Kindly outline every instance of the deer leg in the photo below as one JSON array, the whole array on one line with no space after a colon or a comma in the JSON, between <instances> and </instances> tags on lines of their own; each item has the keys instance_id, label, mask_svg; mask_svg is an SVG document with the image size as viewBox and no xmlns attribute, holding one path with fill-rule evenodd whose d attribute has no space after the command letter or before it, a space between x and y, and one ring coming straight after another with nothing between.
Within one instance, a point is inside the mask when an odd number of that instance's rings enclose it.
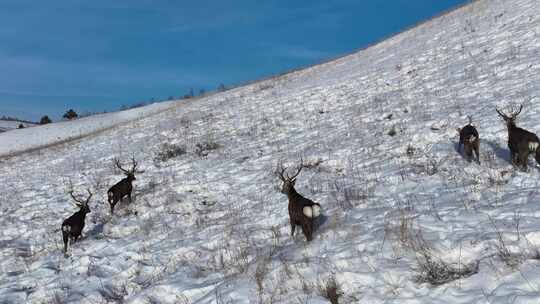
<instances>
[{"instance_id":1,"label":"deer leg","mask_svg":"<svg viewBox=\"0 0 540 304\"><path fill-rule=\"evenodd\" d=\"M514 163L513 161L514 166L523 171L525 170L526 164L526 158L524 158L524 151L520 150L518 150L517 153L514 154Z\"/></svg>"},{"instance_id":2,"label":"deer leg","mask_svg":"<svg viewBox=\"0 0 540 304\"><path fill-rule=\"evenodd\" d=\"M68 234L63 231L63 237L64 249L64 253L67 253L68 244L69 240Z\"/></svg>"},{"instance_id":3,"label":"deer leg","mask_svg":"<svg viewBox=\"0 0 540 304\"><path fill-rule=\"evenodd\" d=\"M129 202L130 205L132 201L131 192L127 194Z\"/></svg>"},{"instance_id":4,"label":"deer leg","mask_svg":"<svg viewBox=\"0 0 540 304\"><path fill-rule=\"evenodd\" d=\"M477 142L474 149L474 153L475 152L478 164L480 164L479 151L479 145Z\"/></svg>"},{"instance_id":5,"label":"deer leg","mask_svg":"<svg viewBox=\"0 0 540 304\"><path fill-rule=\"evenodd\" d=\"M517 159L516 154L514 151L510 150L511 160L512 165L517 166L517 161L518 163Z\"/></svg>"},{"instance_id":6,"label":"deer leg","mask_svg":"<svg viewBox=\"0 0 540 304\"><path fill-rule=\"evenodd\" d=\"M465 157L468 162L470 162L472 157L473 151L472 151L473 149L472 144L467 140L464 145L464 151Z\"/></svg>"},{"instance_id":7,"label":"deer leg","mask_svg":"<svg viewBox=\"0 0 540 304\"><path fill-rule=\"evenodd\" d=\"M291 227L291 236L294 236L296 226L295 221L294 223L291 219L290 223Z\"/></svg>"},{"instance_id":8,"label":"deer leg","mask_svg":"<svg viewBox=\"0 0 540 304\"><path fill-rule=\"evenodd\" d=\"M110 203L111 214L114 214L114 210L116 202L116 200L114 200L111 202Z\"/></svg>"},{"instance_id":9,"label":"deer leg","mask_svg":"<svg viewBox=\"0 0 540 304\"><path fill-rule=\"evenodd\" d=\"M527 167L528 153L529 155L528 151L524 151L520 153L519 157L519 161L521 164L523 172L527 170Z\"/></svg>"},{"instance_id":10,"label":"deer leg","mask_svg":"<svg viewBox=\"0 0 540 304\"><path fill-rule=\"evenodd\" d=\"M539 147L536 151L535 155L535 159L538 164L540 165L540 149Z\"/></svg>"},{"instance_id":11,"label":"deer leg","mask_svg":"<svg viewBox=\"0 0 540 304\"><path fill-rule=\"evenodd\" d=\"M114 208L114 198L109 192L108 195L108 202L110 206L111 212L111 214L113 214Z\"/></svg>"},{"instance_id":12,"label":"deer leg","mask_svg":"<svg viewBox=\"0 0 540 304\"><path fill-rule=\"evenodd\" d=\"M305 223L302 225L302 229L303 233L305 236L308 242L312 240L312 222L310 221L309 223Z\"/></svg>"}]
</instances>

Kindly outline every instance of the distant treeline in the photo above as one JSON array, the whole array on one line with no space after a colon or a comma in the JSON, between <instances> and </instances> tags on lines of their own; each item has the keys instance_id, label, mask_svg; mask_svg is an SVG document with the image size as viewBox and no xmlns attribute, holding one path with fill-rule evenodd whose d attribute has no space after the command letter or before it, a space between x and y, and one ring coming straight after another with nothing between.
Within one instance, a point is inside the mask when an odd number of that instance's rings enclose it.
<instances>
[{"instance_id":1,"label":"distant treeline","mask_svg":"<svg viewBox=\"0 0 540 304\"><path fill-rule=\"evenodd\" d=\"M13 121L26 123L31 124L37 124L37 122L34 122L17 118L16 117L12 117L3 115L3 116L0 117L0 120L9 121Z\"/></svg>"},{"instance_id":2,"label":"distant treeline","mask_svg":"<svg viewBox=\"0 0 540 304\"><path fill-rule=\"evenodd\" d=\"M212 91L208 92L203 88L199 89L197 96L194 90L192 87L188 92L182 96L174 97L176 96L169 96L167 99L159 100L152 98L148 101L142 101L129 105L124 105L120 106L119 110L122 111L142 107L153 103L160 102L167 100L169 101L177 99L188 99L196 97L202 97L207 96L213 93ZM69 109L61 116L65 120L72 120L89 116L111 112L105 110L101 112L86 111L82 113L78 113L73 109ZM53 121L46 115L42 116L39 122L34 122L4 115L0 117L0 118L0 119L6 121L13 121L30 124L41 124L41 125L50 123ZM230 89L222 83L213 92L222 92Z\"/></svg>"}]
</instances>

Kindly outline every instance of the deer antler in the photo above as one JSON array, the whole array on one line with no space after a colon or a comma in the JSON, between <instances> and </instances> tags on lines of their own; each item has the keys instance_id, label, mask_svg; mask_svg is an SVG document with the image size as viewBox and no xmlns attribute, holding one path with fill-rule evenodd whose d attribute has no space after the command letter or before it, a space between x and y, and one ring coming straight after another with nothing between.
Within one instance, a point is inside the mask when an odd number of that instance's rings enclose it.
<instances>
[{"instance_id":1,"label":"deer antler","mask_svg":"<svg viewBox=\"0 0 540 304\"><path fill-rule=\"evenodd\" d=\"M88 194L89 192L89 197L85 200L83 200L79 198L76 197L74 193L73 184L71 180L69 182L70 186L68 192L68 193L75 202L75 206L76 204L79 208L88 204L93 195L93 193L89 190L91 189L87 189Z\"/></svg>"},{"instance_id":2,"label":"deer antler","mask_svg":"<svg viewBox=\"0 0 540 304\"><path fill-rule=\"evenodd\" d=\"M130 171L131 173L135 173L136 171L137 165L138 167L138 162L136 161L134 156L133 155L131 159L132 161L132 169Z\"/></svg>"},{"instance_id":3,"label":"deer antler","mask_svg":"<svg viewBox=\"0 0 540 304\"><path fill-rule=\"evenodd\" d=\"M282 161L278 162L277 167L275 172L278 176L283 182L287 181L291 181L295 179L299 174L304 167L303 159L301 157L301 161L300 163L296 168L296 172L292 177L287 173L286 172L287 167L284 167Z\"/></svg>"},{"instance_id":4,"label":"deer antler","mask_svg":"<svg viewBox=\"0 0 540 304\"><path fill-rule=\"evenodd\" d=\"M291 180L295 179L299 174L304 167L303 158L301 158L300 163L297 167L297 172L291 177L290 178L287 174L288 179Z\"/></svg>"},{"instance_id":5,"label":"deer antler","mask_svg":"<svg viewBox=\"0 0 540 304\"><path fill-rule=\"evenodd\" d=\"M523 106L524 105L520 104L520 107L518 111L517 112L513 111L512 112L511 116L513 117L511 118L515 118L514 119L519 115L523 108Z\"/></svg>"},{"instance_id":6,"label":"deer antler","mask_svg":"<svg viewBox=\"0 0 540 304\"><path fill-rule=\"evenodd\" d=\"M275 173L284 183L286 180L284 176L284 174L286 170L286 169L283 165L283 164L281 161L277 164Z\"/></svg>"},{"instance_id":7,"label":"deer antler","mask_svg":"<svg viewBox=\"0 0 540 304\"><path fill-rule=\"evenodd\" d=\"M126 174L127 174L131 173L127 170L126 170L123 168L122 167L119 160L120 159L114 158L114 162L117 168L119 169Z\"/></svg>"},{"instance_id":8,"label":"deer antler","mask_svg":"<svg viewBox=\"0 0 540 304\"><path fill-rule=\"evenodd\" d=\"M507 115L503 113L498 109L496 108L497 113L506 120L515 120L517 117L521 112L523 108L523 104L521 104L520 103L519 108L517 111L514 106L510 109L510 113L511 114Z\"/></svg>"},{"instance_id":9,"label":"deer antler","mask_svg":"<svg viewBox=\"0 0 540 304\"><path fill-rule=\"evenodd\" d=\"M69 193L71 197L75 202L75 205L79 206L79 207L83 205L84 203L85 202L79 199L74 195L73 190L72 190L70 191L69 192Z\"/></svg>"},{"instance_id":10,"label":"deer antler","mask_svg":"<svg viewBox=\"0 0 540 304\"><path fill-rule=\"evenodd\" d=\"M85 205L89 205L87 204L89 203L91 198L92 198L93 194L90 190L91 189L87 189L87 191L89 194L89 196L86 200Z\"/></svg>"},{"instance_id":11,"label":"deer antler","mask_svg":"<svg viewBox=\"0 0 540 304\"><path fill-rule=\"evenodd\" d=\"M496 111L502 118L506 120L510 119L508 116L503 113L496 107L495 109Z\"/></svg>"},{"instance_id":12,"label":"deer antler","mask_svg":"<svg viewBox=\"0 0 540 304\"><path fill-rule=\"evenodd\" d=\"M128 170L124 169L120 163L119 159L115 158L114 157L114 162L117 168L119 169L126 174L142 173L144 171L137 171L138 162L136 160L134 156L131 158L132 166L130 170Z\"/></svg>"}]
</instances>

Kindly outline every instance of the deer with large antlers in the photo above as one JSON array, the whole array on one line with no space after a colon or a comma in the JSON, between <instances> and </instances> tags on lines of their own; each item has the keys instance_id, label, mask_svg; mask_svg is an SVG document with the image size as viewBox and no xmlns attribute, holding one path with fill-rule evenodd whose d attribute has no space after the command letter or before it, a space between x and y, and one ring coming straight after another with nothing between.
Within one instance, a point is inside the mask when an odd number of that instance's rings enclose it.
<instances>
[{"instance_id":1,"label":"deer with large antlers","mask_svg":"<svg viewBox=\"0 0 540 304\"><path fill-rule=\"evenodd\" d=\"M520 166L523 170L527 170L527 162L530 154L535 153L535 159L540 165L540 149L538 149L540 143L540 139L533 133L516 126L516 122L517 116L522 112L523 105L520 105L518 110L513 109L508 115L496 108L496 112L504 119L507 125L508 133L508 145L511 155L511 161L513 165Z\"/></svg>"},{"instance_id":2,"label":"deer with large antlers","mask_svg":"<svg viewBox=\"0 0 540 304\"><path fill-rule=\"evenodd\" d=\"M131 202L131 195L133 188L132 183L135 179L135 173L139 173L142 171L137 171L138 164L134 157L132 159L132 165L131 169L127 170L122 167L118 159L114 159L114 162L117 168L121 170L126 176L126 177L111 187L107 192L108 200L111 210L111 214L114 214L114 209L116 204L120 201L126 196L128 197L130 204Z\"/></svg>"},{"instance_id":3,"label":"deer with large antlers","mask_svg":"<svg viewBox=\"0 0 540 304\"><path fill-rule=\"evenodd\" d=\"M70 243L75 243L80 236L85 225L85 218L87 213L91 213L88 204L93 194L89 189L87 190L89 195L86 199L77 198L74 194L72 189L70 189L69 193L71 197L74 201L76 206L79 207L79 210L68 218L64 220L61 227L63 239L64 247L64 253L67 253L68 245Z\"/></svg>"},{"instance_id":4,"label":"deer with large antlers","mask_svg":"<svg viewBox=\"0 0 540 304\"><path fill-rule=\"evenodd\" d=\"M287 196L289 201L288 205L289 217L291 229L291 235L294 236L296 225L300 226L308 242L313 239L314 220L320 215L321 209L320 205L304 197L297 192L294 187L295 186L296 178L304 167L303 162L297 167L296 172L292 177L285 173L286 169L281 162L275 172L283 183L282 185L281 192Z\"/></svg>"}]
</instances>

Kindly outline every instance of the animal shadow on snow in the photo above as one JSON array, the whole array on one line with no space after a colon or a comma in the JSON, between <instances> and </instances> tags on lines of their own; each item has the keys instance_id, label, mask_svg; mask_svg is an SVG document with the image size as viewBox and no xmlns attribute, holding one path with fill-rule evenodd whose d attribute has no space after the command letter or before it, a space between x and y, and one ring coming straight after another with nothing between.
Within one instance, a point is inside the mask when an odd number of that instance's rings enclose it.
<instances>
[{"instance_id":1,"label":"animal shadow on snow","mask_svg":"<svg viewBox=\"0 0 540 304\"><path fill-rule=\"evenodd\" d=\"M101 222L97 222L92 228L93 229L88 230L84 236L84 237L81 238L81 240L88 238L94 238L97 236L101 236L103 233L105 223Z\"/></svg>"},{"instance_id":2,"label":"animal shadow on snow","mask_svg":"<svg viewBox=\"0 0 540 304\"><path fill-rule=\"evenodd\" d=\"M494 153L495 156L499 159L505 160L507 163L512 164L511 159L510 152L508 148L504 148L500 146L501 145L497 143L492 141L486 140L484 140L480 143L487 144L487 146L489 146Z\"/></svg>"},{"instance_id":3,"label":"animal shadow on snow","mask_svg":"<svg viewBox=\"0 0 540 304\"><path fill-rule=\"evenodd\" d=\"M313 220L313 240L315 240L320 233L324 231L324 229L320 227L322 227L328 221L329 217L324 214L321 214L320 216ZM298 240L306 241L304 235L300 226L298 226L297 225L295 234L293 238L293 239Z\"/></svg>"},{"instance_id":4,"label":"animal shadow on snow","mask_svg":"<svg viewBox=\"0 0 540 304\"><path fill-rule=\"evenodd\" d=\"M322 226L328 221L329 217L324 214L321 214L316 220L315 218L314 225L314 232L317 232L320 228Z\"/></svg>"},{"instance_id":5,"label":"animal shadow on snow","mask_svg":"<svg viewBox=\"0 0 540 304\"><path fill-rule=\"evenodd\" d=\"M136 206L138 196L144 194L144 189L138 190L133 189L131 203L129 200L127 196L118 201L118 202L115 209L115 214L119 217L127 216L131 214L136 214L135 206Z\"/></svg>"},{"instance_id":6,"label":"animal shadow on snow","mask_svg":"<svg viewBox=\"0 0 540 304\"><path fill-rule=\"evenodd\" d=\"M459 141L453 143L455 152L460 156L463 160L468 161L468 158L466 154L465 153L464 146L462 147L462 151L459 151ZM474 151L473 154L470 159L470 162L475 162L475 160ZM482 159L482 147L480 144L480 159Z\"/></svg>"},{"instance_id":7,"label":"animal shadow on snow","mask_svg":"<svg viewBox=\"0 0 540 304\"><path fill-rule=\"evenodd\" d=\"M513 165L511 158L510 149L501 147L498 143L491 141L484 141L491 149L496 157L496 158L504 160L507 163ZM539 168L537 163L529 157L527 160L527 163L528 167L534 167Z\"/></svg>"}]
</instances>

